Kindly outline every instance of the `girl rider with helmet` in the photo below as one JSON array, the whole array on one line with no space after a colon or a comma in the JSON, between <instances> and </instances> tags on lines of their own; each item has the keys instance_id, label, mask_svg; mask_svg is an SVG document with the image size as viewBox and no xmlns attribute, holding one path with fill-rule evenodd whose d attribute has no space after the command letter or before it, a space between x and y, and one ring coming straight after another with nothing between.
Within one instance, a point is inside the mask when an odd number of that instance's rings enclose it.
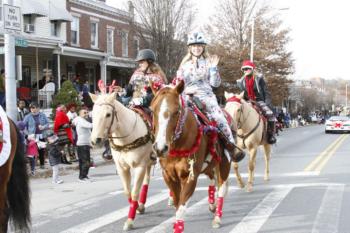
<instances>
[{"instance_id":1,"label":"girl rider with helmet","mask_svg":"<svg viewBox=\"0 0 350 233\"><path fill-rule=\"evenodd\" d=\"M266 116L268 120L267 131L267 140L270 145L276 143L275 132L275 117L271 109L271 97L263 77L260 73L258 76L255 72L255 64L248 60L243 62L241 69L244 74L242 78L236 81L241 91L244 91L244 99L256 102L262 111L264 116Z\"/></svg>"},{"instance_id":2,"label":"girl rider with helmet","mask_svg":"<svg viewBox=\"0 0 350 233\"><path fill-rule=\"evenodd\" d=\"M135 60L137 61L139 66L133 74L126 88L126 97L131 97L130 104L139 106L148 107L153 97L152 91L150 87L150 81L152 81L157 90L158 88L167 83L166 77L159 65L155 63L155 56L154 52L150 49L144 49L139 51L137 56Z\"/></svg>"},{"instance_id":3,"label":"girl rider with helmet","mask_svg":"<svg viewBox=\"0 0 350 233\"><path fill-rule=\"evenodd\" d=\"M217 67L219 60L218 56L209 56L206 50L206 42L204 36L199 32L189 34L187 43L188 47L188 54L183 59L177 72L177 75L173 82L175 84L182 80L184 81L185 86L184 93L187 95L192 95L200 100L200 102L204 103L206 107L206 113L209 119L215 121L220 132L219 133L224 142L226 148L235 161L239 161L246 155L241 150L234 154L234 150L236 146L234 137L221 109L213 92L212 87L218 87L221 83L221 79Z\"/></svg>"}]
</instances>

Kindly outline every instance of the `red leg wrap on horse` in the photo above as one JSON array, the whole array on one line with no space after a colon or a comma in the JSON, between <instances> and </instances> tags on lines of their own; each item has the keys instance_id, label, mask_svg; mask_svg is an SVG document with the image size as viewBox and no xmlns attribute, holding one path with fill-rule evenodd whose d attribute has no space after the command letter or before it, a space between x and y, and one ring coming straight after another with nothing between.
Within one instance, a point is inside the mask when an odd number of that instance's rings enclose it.
<instances>
[{"instance_id":1,"label":"red leg wrap on horse","mask_svg":"<svg viewBox=\"0 0 350 233\"><path fill-rule=\"evenodd\" d=\"M215 200L215 192L216 190L215 186L211 186L211 184L208 188L208 200L209 204L214 204Z\"/></svg>"},{"instance_id":2,"label":"red leg wrap on horse","mask_svg":"<svg viewBox=\"0 0 350 233\"><path fill-rule=\"evenodd\" d=\"M143 184L140 195L140 199L139 202L143 204L147 203L146 202L148 190L148 185L145 184L144 186Z\"/></svg>"},{"instance_id":3,"label":"red leg wrap on horse","mask_svg":"<svg viewBox=\"0 0 350 233\"><path fill-rule=\"evenodd\" d=\"M129 204L133 203L132 202L132 198L130 196L128 199Z\"/></svg>"},{"instance_id":4,"label":"red leg wrap on horse","mask_svg":"<svg viewBox=\"0 0 350 233\"><path fill-rule=\"evenodd\" d=\"M138 201L132 201L132 203L130 205L128 216L128 218L132 219L133 220L134 220L136 215L136 211L138 207Z\"/></svg>"},{"instance_id":5,"label":"red leg wrap on horse","mask_svg":"<svg viewBox=\"0 0 350 233\"><path fill-rule=\"evenodd\" d=\"M174 224L174 233L183 233L184 231L184 221L182 220L177 220Z\"/></svg>"},{"instance_id":6,"label":"red leg wrap on horse","mask_svg":"<svg viewBox=\"0 0 350 233\"><path fill-rule=\"evenodd\" d=\"M170 190L169 192L169 196L172 197L173 197L173 194Z\"/></svg>"},{"instance_id":7,"label":"red leg wrap on horse","mask_svg":"<svg viewBox=\"0 0 350 233\"><path fill-rule=\"evenodd\" d=\"M218 197L217 199L217 203L216 216L220 217L220 218L222 217L223 201L223 197Z\"/></svg>"}]
</instances>

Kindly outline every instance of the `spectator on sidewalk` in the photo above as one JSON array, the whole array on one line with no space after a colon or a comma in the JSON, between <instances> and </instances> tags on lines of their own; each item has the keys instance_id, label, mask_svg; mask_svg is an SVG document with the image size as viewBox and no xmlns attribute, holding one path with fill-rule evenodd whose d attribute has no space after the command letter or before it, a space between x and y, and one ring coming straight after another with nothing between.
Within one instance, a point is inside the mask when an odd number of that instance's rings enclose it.
<instances>
[{"instance_id":1,"label":"spectator on sidewalk","mask_svg":"<svg viewBox=\"0 0 350 233\"><path fill-rule=\"evenodd\" d=\"M88 176L88 174L90 166L90 147L91 149L90 141L92 125L87 119L88 117L88 111L85 109L81 109L79 112L79 116L74 119L73 122L76 128L78 138L77 143L77 150L79 161L79 181L82 182L89 182L91 181Z\"/></svg>"},{"instance_id":2,"label":"spectator on sidewalk","mask_svg":"<svg viewBox=\"0 0 350 233\"><path fill-rule=\"evenodd\" d=\"M36 159L38 156L39 152L38 151L38 147L35 138L35 134L29 134L27 140L26 155L29 161L30 166L31 170L31 175L34 176L35 174L35 169Z\"/></svg>"},{"instance_id":3,"label":"spectator on sidewalk","mask_svg":"<svg viewBox=\"0 0 350 233\"><path fill-rule=\"evenodd\" d=\"M3 69L1 69L0 78L0 104L3 108L5 111L5 70Z\"/></svg>"},{"instance_id":4,"label":"spectator on sidewalk","mask_svg":"<svg viewBox=\"0 0 350 233\"><path fill-rule=\"evenodd\" d=\"M23 121L27 128L28 135L31 134L35 134L35 138L38 138L41 142L45 142L45 140L43 136L43 134L49 127L49 123L48 119L45 114L41 112L37 103L32 103L29 105L30 111L30 113L29 113L25 116ZM40 168L44 169L45 160L46 148L40 148L39 150L39 154Z\"/></svg>"},{"instance_id":5,"label":"spectator on sidewalk","mask_svg":"<svg viewBox=\"0 0 350 233\"><path fill-rule=\"evenodd\" d=\"M74 144L73 135L70 122L68 117L66 113L66 106L62 104L56 109L56 115L54 121L54 133L57 134L58 138L58 142L59 146L61 146L65 149L62 158L62 162L67 164L71 164L71 162L76 160L77 159L73 157L74 155L69 154L68 146L70 146L70 144ZM67 161L66 154L68 153L70 157L70 162Z\"/></svg>"},{"instance_id":6,"label":"spectator on sidewalk","mask_svg":"<svg viewBox=\"0 0 350 233\"><path fill-rule=\"evenodd\" d=\"M72 103L67 106L67 111L68 109L67 115L71 125L72 129L73 139L74 143L69 145L68 148L68 152L70 155L74 155L71 157L77 158L76 153L76 146L77 136L75 127L72 123L74 119L78 116L76 112L76 104Z\"/></svg>"},{"instance_id":7,"label":"spectator on sidewalk","mask_svg":"<svg viewBox=\"0 0 350 233\"><path fill-rule=\"evenodd\" d=\"M52 167L52 183L55 184L60 184L64 182L64 181L59 178L59 164L61 163L61 159L62 155L61 148L59 148L57 135L52 132L49 132L47 136L48 148L48 154L50 166Z\"/></svg>"},{"instance_id":8,"label":"spectator on sidewalk","mask_svg":"<svg viewBox=\"0 0 350 233\"><path fill-rule=\"evenodd\" d=\"M25 116L29 113L29 111L26 107L26 104L24 100L19 100L18 103L17 108L18 112L17 117L17 121L23 121Z\"/></svg>"}]
</instances>

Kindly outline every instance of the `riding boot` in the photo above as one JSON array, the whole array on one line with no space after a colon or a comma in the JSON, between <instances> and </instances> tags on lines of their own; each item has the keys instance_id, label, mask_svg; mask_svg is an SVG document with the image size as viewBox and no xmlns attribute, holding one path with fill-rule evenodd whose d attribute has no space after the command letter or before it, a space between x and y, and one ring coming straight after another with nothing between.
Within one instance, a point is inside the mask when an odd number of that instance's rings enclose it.
<instances>
[{"instance_id":1,"label":"riding boot","mask_svg":"<svg viewBox=\"0 0 350 233\"><path fill-rule=\"evenodd\" d=\"M229 141L229 140L226 136L221 133L219 133L221 140L223 143L225 148L229 153L232 160L232 161L237 162L241 161L245 156L245 152L239 149L237 147L235 144ZM236 148L238 149L236 150L235 150Z\"/></svg>"},{"instance_id":2,"label":"riding boot","mask_svg":"<svg viewBox=\"0 0 350 233\"><path fill-rule=\"evenodd\" d=\"M269 144L273 144L277 141L275 137L275 121L268 121L267 130L267 140Z\"/></svg>"}]
</instances>

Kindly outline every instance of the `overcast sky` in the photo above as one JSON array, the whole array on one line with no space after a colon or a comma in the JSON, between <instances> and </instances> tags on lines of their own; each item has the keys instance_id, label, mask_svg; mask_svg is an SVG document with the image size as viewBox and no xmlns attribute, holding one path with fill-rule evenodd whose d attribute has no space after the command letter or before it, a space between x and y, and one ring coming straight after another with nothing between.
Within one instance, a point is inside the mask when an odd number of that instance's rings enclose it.
<instances>
[{"instance_id":1,"label":"overcast sky","mask_svg":"<svg viewBox=\"0 0 350 233\"><path fill-rule=\"evenodd\" d=\"M305 79L313 77L320 77L328 79L341 78L350 80L350 51L350 0L265 0L275 9L288 7L289 10L279 12L280 17L283 19L285 27L289 27L291 30L290 36L292 40L288 48L292 51L296 66L295 78L300 79ZM197 24L203 24L208 22L208 16L212 13L214 0L194 0L198 13ZM107 0L107 4L120 8L125 6L126 0Z\"/></svg>"}]
</instances>

